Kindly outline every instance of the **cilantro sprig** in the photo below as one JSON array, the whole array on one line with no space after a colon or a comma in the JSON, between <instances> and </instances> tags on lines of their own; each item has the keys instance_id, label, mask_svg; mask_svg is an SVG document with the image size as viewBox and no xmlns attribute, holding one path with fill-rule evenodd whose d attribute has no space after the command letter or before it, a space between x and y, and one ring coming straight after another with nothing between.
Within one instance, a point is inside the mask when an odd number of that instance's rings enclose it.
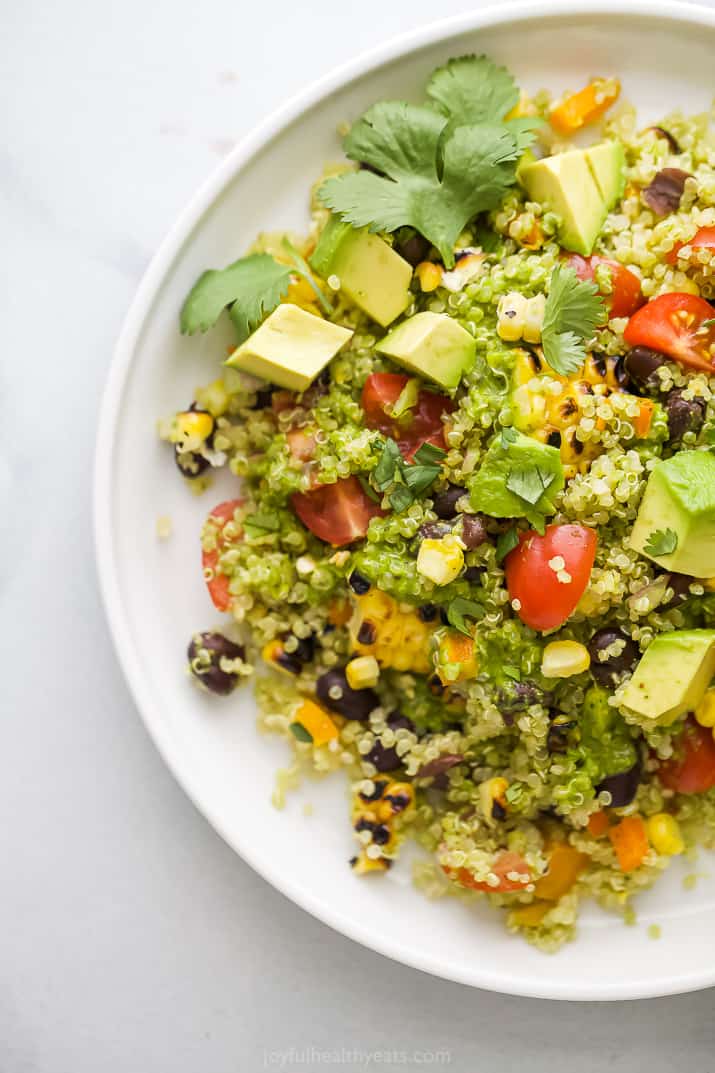
<instances>
[{"instance_id":1,"label":"cilantro sprig","mask_svg":"<svg viewBox=\"0 0 715 1073\"><path fill-rule=\"evenodd\" d=\"M677 549L678 543L678 534L673 530L668 528L664 530L656 530L650 533L648 540L644 546L643 550L648 556L659 557L671 554Z\"/></svg>"},{"instance_id":2,"label":"cilantro sprig","mask_svg":"<svg viewBox=\"0 0 715 1073\"><path fill-rule=\"evenodd\" d=\"M606 308L595 284L591 281L579 280L573 269L558 264L553 270L545 310L541 335L544 357L553 370L559 374L566 376L578 370L584 363L586 354L584 342L592 336L597 326L606 321Z\"/></svg>"},{"instance_id":3,"label":"cilantro sprig","mask_svg":"<svg viewBox=\"0 0 715 1073\"><path fill-rule=\"evenodd\" d=\"M321 201L344 220L356 227L368 226L372 231L394 231L403 226L413 227L438 249L447 268L454 265L454 245L460 233L475 214L495 208L516 180L516 161L533 138L534 119L510 120L503 118L518 99L518 90L509 74L483 57L469 56L454 60L434 72L426 89L431 102L425 107L392 100L374 105L354 124L342 144L348 157L371 168L327 179L318 193Z\"/></svg>"},{"instance_id":4,"label":"cilantro sprig","mask_svg":"<svg viewBox=\"0 0 715 1073\"><path fill-rule=\"evenodd\" d=\"M413 456L414 462L410 465L404 460L396 442L390 438L386 438L376 465L372 473L372 483L378 490L384 492L389 489L388 498L391 505L398 512L404 510L429 488L440 472L442 459L446 456L446 452L437 446L424 442Z\"/></svg>"}]
</instances>

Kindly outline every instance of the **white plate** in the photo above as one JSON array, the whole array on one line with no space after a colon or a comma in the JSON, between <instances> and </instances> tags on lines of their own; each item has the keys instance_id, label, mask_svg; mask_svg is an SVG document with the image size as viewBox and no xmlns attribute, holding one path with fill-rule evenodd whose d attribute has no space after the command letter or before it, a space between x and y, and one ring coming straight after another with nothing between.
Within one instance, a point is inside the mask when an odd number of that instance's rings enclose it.
<instances>
[{"instance_id":1,"label":"white plate","mask_svg":"<svg viewBox=\"0 0 715 1073\"><path fill-rule=\"evenodd\" d=\"M501 992L561 999L633 998L686 991L715 984L715 880L705 876L693 892L684 893L678 866L638 903L639 926L631 928L591 907L582 912L579 939L550 959L504 931L500 914L486 907L469 908L447 901L432 904L412 889L407 865L397 866L385 878L358 880L345 863L353 851L342 776L309 785L280 813L269 803L276 769L289 759L286 743L257 735L250 691L228 701L203 698L183 676L184 650L191 633L216 623L198 566L198 532L203 517L217 496L194 499L176 477L169 454L155 437L155 418L187 403L195 386L216 374L222 349L219 333L186 340L178 334L177 311L200 270L230 262L245 249L257 231L305 224L307 191L325 160L341 156L336 128L378 99L418 95L430 70L451 56L479 50L506 64L527 89L575 87L591 74L621 76L625 95L638 104L643 119L657 119L676 106L692 111L708 109L713 91L712 62L715 46L715 14L696 7L654 2L570 2L486 9L434 25L370 52L304 92L239 145L192 201L165 240L141 284L119 340L103 404L97 448L95 496L97 557L104 599L119 658L145 723L171 770L216 829L264 877L302 907L351 938L400 961L453 980ZM155 538L155 522L160 513L172 516L175 535L164 545ZM645 926L654 921L663 927L659 943L648 939ZM314 804L314 815L307 819L301 809L306 798Z\"/></svg>"}]
</instances>

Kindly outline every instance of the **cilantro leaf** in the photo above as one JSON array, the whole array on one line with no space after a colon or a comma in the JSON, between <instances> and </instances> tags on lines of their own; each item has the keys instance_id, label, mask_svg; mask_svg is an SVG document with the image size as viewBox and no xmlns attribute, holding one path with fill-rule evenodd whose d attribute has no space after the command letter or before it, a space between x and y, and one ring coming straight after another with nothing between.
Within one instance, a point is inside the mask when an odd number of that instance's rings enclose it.
<instances>
[{"instance_id":1,"label":"cilantro leaf","mask_svg":"<svg viewBox=\"0 0 715 1073\"><path fill-rule=\"evenodd\" d=\"M412 504L414 498L411 490L404 485L397 485L395 489L389 494L389 501L391 505L398 513L404 510Z\"/></svg>"},{"instance_id":2,"label":"cilantro leaf","mask_svg":"<svg viewBox=\"0 0 715 1073\"><path fill-rule=\"evenodd\" d=\"M373 481L378 490L383 491L399 477L403 462L400 450L396 442L390 438L386 438L379 459L372 473Z\"/></svg>"},{"instance_id":3,"label":"cilantro leaf","mask_svg":"<svg viewBox=\"0 0 715 1073\"><path fill-rule=\"evenodd\" d=\"M561 375L566 376L578 370L585 360L586 354L584 342L592 336L597 326L606 320L606 308L594 282L578 279L573 269L557 265L552 274L549 292L546 302L542 332L542 346L546 360L553 370Z\"/></svg>"},{"instance_id":4,"label":"cilantro leaf","mask_svg":"<svg viewBox=\"0 0 715 1073\"><path fill-rule=\"evenodd\" d=\"M527 465L512 468L507 476L505 483L509 490L533 506L537 503L555 480L556 475L547 471L536 465Z\"/></svg>"},{"instance_id":5,"label":"cilantro leaf","mask_svg":"<svg viewBox=\"0 0 715 1073\"><path fill-rule=\"evenodd\" d=\"M466 624L465 618L469 617L475 620L479 620L484 617L485 610L482 604L474 600L461 597L456 597L449 604L447 608L447 616L449 624L462 633L472 637L472 632Z\"/></svg>"},{"instance_id":6,"label":"cilantro leaf","mask_svg":"<svg viewBox=\"0 0 715 1073\"><path fill-rule=\"evenodd\" d=\"M516 527L513 526L508 529L499 535L496 545L496 562L501 563L508 554L518 545L519 541Z\"/></svg>"},{"instance_id":7,"label":"cilantro leaf","mask_svg":"<svg viewBox=\"0 0 715 1073\"><path fill-rule=\"evenodd\" d=\"M215 324L223 310L230 306L231 316L238 330L240 343L255 329L263 317L275 308L287 291L290 280L291 268L278 263L269 254L253 254L237 261L221 270L207 270L197 280L184 303L180 316L181 333L191 335L198 331L205 332Z\"/></svg>"},{"instance_id":8,"label":"cilantro leaf","mask_svg":"<svg viewBox=\"0 0 715 1073\"><path fill-rule=\"evenodd\" d=\"M410 465L403 468L402 474L405 484L414 495L419 495L426 491L434 481L439 474L440 470L440 466L432 465Z\"/></svg>"},{"instance_id":9,"label":"cilantro leaf","mask_svg":"<svg viewBox=\"0 0 715 1073\"><path fill-rule=\"evenodd\" d=\"M674 530L670 529L652 531L647 542L644 546L643 550L647 555L657 557L668 555L672 553L677 549L678 543L678 535Z\"/></svg>"},{"instance_id":10,"label":"cilantro leaf","mask_svg":"<svg viewBox=\"0 0 715 1073\"><path fill-rule=\"evenodd\" d=\"M260 533L277 532L280 528L280 520L277 514L268 512L255 512L245 518L243 524L244 528L253 529Z\"/></svg>"},{"instance_id":11,"label":"cilantro leaf","mask_svg":"<svg viewBox=\"0 0 715 1073\"><path fill-rule=\"evenodd\" d=\"M518 431L512 427L504 427L501 431L501 446L506 450L518 441L519 437Z\"/></svg>"},{"instance_id":12,"label":"cilantro leaf","mask_svg":"<svg viewBox=\"0 0 715 1073\"><path fill-rule=\"evenodd\" d=\"M498 66L485 55L477 56L473 54L451 59L443 66L434 71L427 85L426 92L441 112L462 125L501 120L519 101L519 91L513 78L506 68Z\"/></svg>"},{"instance_id":13,"label":"cilantro leaf","mask_svg":"<svg viewBox=\"0 0 715 1073\"><path fill-rule=\"evenodd\" d=\"M515 681L519 682L521 679L521 672L518 666L510 664L503 664L500 669L504 675Z\"/></svg>"},{"instance_id":14,"label":"cilantro leaf","mask_svg":"<svg viewBox=\"0 0 715 1073\"><path fill-rule=\"evenodd\" d=\"M424 444L414 456L416 460L422 451L421 459L431 459L426 464L406 464L396 442L390 438L386 438L376 466L372 472L373 484L381 491L386 491L392 484L397 485L389 494L389 500L394 509L400 511L410 506L416 497L424 493L440 473L441 466L439 463L446 453L433 445Z\"/></svg>"},{"instance_id":15,"label":"cilantro leaf","mask_svg":"<svg viewBox=\"0 0 715 1073\"><path fill-rule=\"evenodd\" d=\"M438 464L446 457L447 452L443 449L435 445L428 442L424 442L413 455L414 460L418 463L423 465Z\"/></svg>"},{"instance_id":16,"label":"cilantro leaf","mask_svg":"<svg viewBox=\"0 0 715 1073\"><path fill-rule=\"evenodd\" d=\"M384 102L371 108L353 127L343 143L348 157L369 165L381 174L363 170L328 179L320 188L319 196L325 205L355 227L369 226L371 230L393 231L402 226L412 226L438 249L447 268L454 267L454 243L469 220L478 212L494 208L514 183L518 150L516 137L502 124L457 127L441 144L446 119L430 109L399 102Z\"/></svg>"},{"instance_id":17,"label":"cilantro leaf","mask_svg":"<svg viewBox=\"0 0 715 1073\"><path fill-rule=\"evenodd\" d=\"M380 498L372 487L367 478L363 475L358 474L358 480L363 490L370 500L376 503L380 503Z\"/></svg>"}]
</instances>

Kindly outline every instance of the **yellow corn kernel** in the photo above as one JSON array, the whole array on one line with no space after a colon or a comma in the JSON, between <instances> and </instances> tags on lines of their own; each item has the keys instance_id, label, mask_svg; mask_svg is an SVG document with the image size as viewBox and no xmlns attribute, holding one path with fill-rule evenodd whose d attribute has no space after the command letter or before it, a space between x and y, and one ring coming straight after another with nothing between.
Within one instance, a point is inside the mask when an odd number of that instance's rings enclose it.
<instances>
[{"instance_id":1,"label":"yellow corn kernel","mask_svg":"<svg viewBox=\"0 0 715 1073\"><path fill-rule=\"evenodd\" d=\"M570 640L552 642L546 645L542 654L541 670L543 675L550 678L565 678L582 673L590 667L590 656L586 647L581 643Z\"/></svg>"},{"instance_id":2,"label":"yellow corn kernel","mask_svg":"<svg viewBox=\"0 0 715 1073\"><path fill-rule=\"evenodd\" d=\"M191 410L177 413L173 420L168 440L175 445L181 453L196 451L201 447L214 431L215 423L211 414L201 410Z\"/></svg>"},{"instance_id":3,"label":"yellow corn kernel","mask_svg":"<svg viewBox=\"0 0 715 1073\"><path fill-rule=\"evenodd\" d=\"M420 545L417 560L417 571L423 576L441 586L449 583L459 575L464 565L464 557L461 543L457 537L452 534L448 534L440 539L425 538Z\"/></svg>"},{"instance_id":4,"label":"yellow corn kernel","mask_svg":"<svg viewBox=\"0 0 715 1073\"><path fill-rule=\"evenodd\" d=\"M429 625L423 622L413 609L404 610L387 594L373 587L366 595L354 597L354 609L349 625L351 649L362 656L373 656L381 666L423 674L429 673L432 669L431 648L430 643L431 635Z\"/></svg>"},{"instance_id":5,"label":"yellow corn kernel","mask_svg":"<svg viewBox=\"0 0 715 1073\"><path fill-rule=\"evenodd\" d=\"M415 273L419 281L422 292L427 293L432 292L440 286L442 279L442 270L440 266L432 262L424 261L417 265L415 269Z\"/></svg>"},{"instance_id":6,"label":"yellow corn kernel","mask_svg":"<svg viewBox=\"0 0 715 1073\"><path fill-rule=\"evenodd\" d=\"M495 777L482 782L479 787L479 796L481 809L485 819L489 825L493 825L494 821L503 818L507 808L505 794L509 784L504 777Z\"/></svg>"},{"instance_id":7,"label":"yellow corn kernel","mask_svg":"<svg viewBox=\"0 0 715 1073\"><path fill-rule=\"evenodd\" d=\"M314 305L316 300L316 295L313 288L306 279L297 276L293 276L290 281L284 301L299 305Z\"/></svg>"},{"instance_id":8,"label":"yellow corn kernel","mask_svg":"<svg viewBox=\"0 0 715 1073\"><path fill-rule=\"evenodd\" d=\"M379 856L374 858L369 856L363 851L350 862L356 875L364 875L378 873L387 871L391 862L386 858Z\"/></svg>"},{"instance_id":9,"label":"yellow corn kernel","mask_svg":"<svg viewBox=\"0 0 715 1073\"><path fill-rule=\"evenodd\" d=\"M350 688L356 690L374 687L378 683L380 672L379 664L373 655L353 658L345 667L346 678Z\"/></svg>"},{"instance_id":10,"label":"yellow corn kernel","mask_svg":"<svg viewBox=\"0 0 715 1073\"><path fill-rule=\"evenodd\" d=\"M695 709L694 714L696 720L702 727L715 728L715 687L712 687L706 691L704 696Z\"/></svg>"},{"instance_id":11,"label":"yellow corn kernel","mask_svg":"<svg viewBox=\"0 0 715 1073\"><path fill-rule=\"evenodd\" d=\"M378 803L375 811L380 822L386 822L394 817L404 813L411 807L414 801L414 790L411 784L402 782L390 782L386 788L381 799Z\"/></svg>"},{"instance_id":12,"label":"yellow corn kernel","mask_svg":"<svg viewBox=\"0 0 715 1073\"><path fill-rule=\"evenodd\" d=\"M321 707L310 699L305 699L296 712L294 722L300 725L311 737L314 745L318 746L326 744L330 741L338 738L339 731L330 715Z\"/></svg>"},{"instance_id":13,"label":"yellow corn kernel","mask_svg":"<svg viewBox=\"0 0 715 1073\"><path fill-rule=\"evenodd\" d=\"M528 300L522 331L522 337L526 343L537 344L541 341L541 333L544 319L546 298L544 294L539 294Z\"/></svg>"},{"instance_id":14,"label":"yellow corn kernel","mask_svg":"<svg viewBox=\"0 0 715 1073\"><path fill-rule=\"evenodd\" d=\"M497 332L500 338L509 342L515 342L521 339L527 310L528 300L524 295L518 292L512 292L499 299L497 310Z\"/></svg>"},{"instance_id":15,"label":"yellow corn kernel","mask_svg":"<svg viewBox=\"0 0 715 1073\"><path fill-rule=\"evenodd\" d=\"M683 853L685 848L678 822L674 817L666 813L659 813L650 817L646 822L647 833L651 844L658 854L665 856L674 856Z\"/></svg>"}]
</instances>

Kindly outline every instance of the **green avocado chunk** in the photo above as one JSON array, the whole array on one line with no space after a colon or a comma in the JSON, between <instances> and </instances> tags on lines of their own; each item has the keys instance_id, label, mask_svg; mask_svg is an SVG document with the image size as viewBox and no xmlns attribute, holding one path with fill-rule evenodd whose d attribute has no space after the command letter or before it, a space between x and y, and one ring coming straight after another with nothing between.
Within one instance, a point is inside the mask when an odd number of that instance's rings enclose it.
<instances>
[{"instance_id":1,"label":"green avocado chunk","mask_svg":"<svg viewBox=\"0 0 715 1073\"><path fill-rule=\"evenodd\" d=\"M310 258L310 265L325 281L334 275L339 281L341 291L356 305L384 328L405 310L410 301L411 265L394 251L390 245L366 228L356 229L332 215L320 236L315 250Z\"/></svg>"},{"instance_id":2,"label":"green avocado chunk","mask_svg":"<svg viewBox=\"0 0 715 1073\"><path fill-rule=\"evenodd\" d=\"M493 440L479 469L469 483L470 501L474 509L495 517L526 517L532 525L539 525L545 516L555 513L554 497L564 488L564 478L559 449L540 442L513 429L507 429Z\"/></svg>"},{"instance_id":3,"label":"green avocado chunk","mask_svg":"<svg viewBox=\"0 0 715 1073\"><path fill-rule=\"evenodd\" d=\"M709 451L680 451L670 459L658 461L651 473L630 538L631 547L655 561L666 570L687 574L699 578L715 577L715 455ZM673 549L667 553L658 555L658 542L654 535L668 532L671 540L664 545Z\"/></svg>"},{"instance_id":4,"label":"green avocado chunk","mask_svg":"<svg viewBox=\"0 0 715 1073\"><path fill-rule=\"evenodd\" d=\"M609 210L621 195L623 187L624 147L618 142L606 142L593 148L571 150L527 164L519 169L519 180L526 190L530 199L544 205L560 218L559 241L564 248L586 256L591 254Z\"/></svg>"},{"instance_id":5,"label":"green avocado chunk","mask_svg":"<svg viewBox=\"0 0 715 1073\"><path fill-rule=\"evenodd\" d=\"M270 315L228 358L225 364L293 391L305 391L322 369L353 335L352 331L325 320L290 303L281 303Z\"/></svg>"},{"instance_id":6,"label":"green avocado chunk","mask_svg":"<svg viewBox=\"0 0 715 1073\"><path fill-rule=\"evenodd\" d=\"M476 350L476 342L472 335L447 314L423 312L406 319L377 343L375 349L406 369L431 380L447 390L456 388L464 372L473 364Z\"/></svg>"},{"instance_id":7,"label":"green avocado chunk","mask_svg":"<svg viewBox=\"0 0 715 1073\"><path fill-rule=\"evenodd\" d=\"M666 727L696 707L702 699L715 673L715 629L694 629L667 632L657 635L646 650L620 699L621 705L635 715Z\"/></svg>"}]
</instances>

